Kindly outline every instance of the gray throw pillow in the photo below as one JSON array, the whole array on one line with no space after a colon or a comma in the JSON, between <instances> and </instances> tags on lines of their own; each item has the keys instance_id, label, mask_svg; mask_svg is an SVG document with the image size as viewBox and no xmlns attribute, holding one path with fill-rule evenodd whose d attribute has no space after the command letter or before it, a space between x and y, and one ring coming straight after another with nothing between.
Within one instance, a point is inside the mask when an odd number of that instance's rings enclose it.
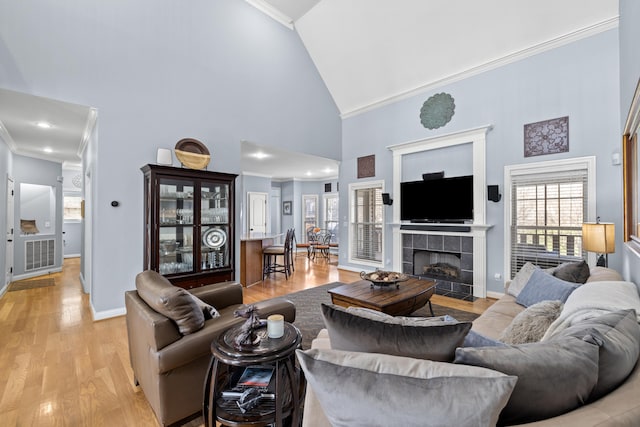
<instances>
[{"instance_id":1,"label":"gray throw pillow","mask_svg":"<svg viewBox=\"0 0 640 427\"><path fill-rule=\"evenodd\" d=\"M502 333L499 338L500 341L509 344L520 344L536 342L540 341L549 327L559 316L564 305L561 301L542 301L532 305L514 317L512 321Z\"/></svg>"},{"instance_id":2,"label":"gray throw pillow","mask_svg":"<svg viewBox=\"0 0 640 427\"><path fill-rule=\"evenodd\" d=\"M215 307L201 300L201 299L190 293L189 293L192 298L203 312L205 320L207 320L215 318L220 317L220 314Z\"/></svg>"},{"instance_id":3,"label":"gray throw pillow","mask_svg":"<svg viewBox=\"0 0 640 427\"><path fill-rule=\"evenodd\" d=\"M577 262L570 262L564 263L560 265L553 270L553 276L566 281L576 283L584 284L590 276L590 269L586 261L582 260Z\"/></svg>"},{"instance_id":4,"label":"gray throw pillow","mask_svg":"<svg viewBox=\"0 0 640 427\"><path fill-rule=\"evenodd\" d=\"M508 345L498 340L495 340L491 338L485 336L471 329L465 338L463 343L461 347L505 347Z\"/></svg>"},{"instance_id":5,"label":"gray throw pillow","mask_svg":"<svg viewBox=\"0 0 640 427\"><path fill-rule=\"evenodd\" d=\"M516 299L518 304L528 307L542 301L549 300L557 300L564 303L568 297L579 285L559 279L550 274L538 269L533 272L529 280Z\"/></svg>"},{"instance_id":6,"label":"gray throw pillow","mask_svg":"<svg viewBox=\"0 0 640 427\"><path fill-rule=\"evenodd\" d=\"M322 304L322 315L329 334L332 349L372 353L380 353L441 361L453 361L456 347L460 346L471 327L471 322L452 322L437 320L435 324L406 325L363 317L338 306Z\"/></svg>"},{"instance_id":7,"label":"gray throw pillow","mask_svg":"<svg viewBox=\"0 0 640 427\"><path fill-rule=\"evenodd\" d=\"M136 277L136 288L139 296L155 311L169 318L175 322L181 334L185 335L190 334L199 330L204 326L205 320L203 312L192 297L190 293L184 289L173 285L163 276L153 270L148 270L140 273Z\"/></svg>"},{"instance_id":8,"label":"gray throw pillow","mask_svg":"<svg viewBox=\"0 0 640 427\"><path fill-rule=\"evenodd\" d=\"M578 322L560 332L552 337L549 341L564 340L568 337L582 338L589 335L593 341L599 345L598 380L595 388L589 400L595 400L607 394L619 386L633 370L638 360L640 353L640 326L637 322L635 309L621 310Z\"/></svg>"},{"instance_id":9,"label":"gray throw pillow","mask_svg":"<svg viewBox=\"0 0 640 427\"><path fill-rule=\"evenodd\" d=\"M400 426L406 427L441 426L495 426L499 413L506 403L518 379L489 369L379 354L313 349L305 351L297 350L296 354L309 386L313 391L332 426L339 427Z\"/></svg>"},{"instance_id":10,"label":"gray throw pillow","mask_svg":"<svg viewBox=\"0 0 640 427\"><path fill-rule=\"evenodd\" d=\"M545 419L562 414L584 404L594 388L598 375L598 346L573 337L561 341L543 342L505 347L457 348L455 363L484 367L518 377L518 381L506 406L501 413L499 424L513 425Z\"/></svg>"},{"instance_id":11,"label":"gray throw pillow","mask_svg":"<svg viewBox=\"0 0 640 427\"><path fill-rule=\"evenodd\" d=\"M511 282L507 290L507 293L515 297L519 297L518 296L529 280L531 276L535 270L539 270L539 268L530 262L526 262L521 268L511 281Z\"/></svg>"}]
</instances>

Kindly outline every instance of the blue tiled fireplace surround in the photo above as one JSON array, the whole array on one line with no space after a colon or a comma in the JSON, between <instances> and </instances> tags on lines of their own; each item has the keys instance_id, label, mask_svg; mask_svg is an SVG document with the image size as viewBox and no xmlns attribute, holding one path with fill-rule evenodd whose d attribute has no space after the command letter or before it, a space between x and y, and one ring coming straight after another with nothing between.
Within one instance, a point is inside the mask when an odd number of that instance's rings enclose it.
<instances>
[{"instance_id":1,"label":"blue tiled fireplace surround","mask_svg":"<svg viewBox=\"0 0 640 427\"><path fill-rule=\"evenodd\" d=\"M470 301L474 301L473 292L473 236L464 236L429 234L413 234L403 233L402 242L403 273L426 278L436 281L436 294ZM447 259L447 264L452 264L459 271L456 277L447 277L440 275L424 274L424 265L443 256Z\"/></svg>"}]
</instances>

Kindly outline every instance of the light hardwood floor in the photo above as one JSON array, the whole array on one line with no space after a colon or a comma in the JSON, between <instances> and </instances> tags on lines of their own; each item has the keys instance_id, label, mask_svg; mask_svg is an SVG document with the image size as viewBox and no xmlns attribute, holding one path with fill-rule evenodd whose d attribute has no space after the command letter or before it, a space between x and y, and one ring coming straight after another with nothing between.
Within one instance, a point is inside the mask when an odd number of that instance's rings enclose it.
<instances>
[{"instance_id":1,"label":"light hardwood floor","mask_svg":"<svg viewBox=\"0 0 640 427\"><path fill-rule=\"evenodd\" d=\"M6 293L0 300L0 426L157 426L157 421L140 388L133 385L133 376L129 361L125 316L93 322L88 295L83 293L79 280L79 258L65 259L63 272L50 275L55 281L55 286ZM357 273L337 269L335 265L325 260L310 261L301 256L296 259L296 271L287 281L281 273L244 290L245 302L250 303L335 281L352 282L360 279ZM472 303L434 295L433 303L480 313L492 304L492 300L479 300ZM199 425L192 422L189 426Z\"/></svg>"}]
</instances>

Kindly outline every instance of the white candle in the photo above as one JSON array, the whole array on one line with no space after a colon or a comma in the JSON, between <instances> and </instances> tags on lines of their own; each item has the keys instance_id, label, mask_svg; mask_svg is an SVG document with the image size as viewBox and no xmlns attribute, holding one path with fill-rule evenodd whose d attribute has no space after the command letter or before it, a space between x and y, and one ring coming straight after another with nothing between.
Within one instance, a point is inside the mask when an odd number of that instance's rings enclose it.
<instances>
[{"instance_id":1,"label":"white candle","mask_svg":"<svg viewBox=\"0 0 640 427\"><path fill-rule=\"evenodd\" d=\"M280 314L276 314L268 316L267 321L267 329L269 338L279 338L283 336L284 332L284 316Z\"/></svg>"}]
</instances>

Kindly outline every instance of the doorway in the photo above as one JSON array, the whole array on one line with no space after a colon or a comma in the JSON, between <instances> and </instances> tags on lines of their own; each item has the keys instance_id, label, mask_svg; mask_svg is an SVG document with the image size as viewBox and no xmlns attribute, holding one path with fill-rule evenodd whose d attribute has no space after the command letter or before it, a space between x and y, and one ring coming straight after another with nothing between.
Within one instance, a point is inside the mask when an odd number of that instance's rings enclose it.
<instances>
[{"instance_id":1,"label":"doorway","mask_svg":"<svg viewBox=\"0 0 640 427\"><path fill-rule=\"evenodd\" d=\"M11 284L13 272L13 262L14 256L13 252L14 248L14 182L13 178L8 176L7 179L7 198L6 231L6 260L5 265L6 269L5 282L5 287Z\"/></svg>"},{"instance_id":2,"label":"doorway","mask_svg":"<svg viewBox=\"0 0 640 427\"><path fill-rule=\"evenodd\" d=\"M267 229L267 207L268 193L251 192L247 192L248 200L248 205L249 209L248 216L249 219L248 224L248 229L249 233L266 233Z\"/></svg>"}]
</instances>

